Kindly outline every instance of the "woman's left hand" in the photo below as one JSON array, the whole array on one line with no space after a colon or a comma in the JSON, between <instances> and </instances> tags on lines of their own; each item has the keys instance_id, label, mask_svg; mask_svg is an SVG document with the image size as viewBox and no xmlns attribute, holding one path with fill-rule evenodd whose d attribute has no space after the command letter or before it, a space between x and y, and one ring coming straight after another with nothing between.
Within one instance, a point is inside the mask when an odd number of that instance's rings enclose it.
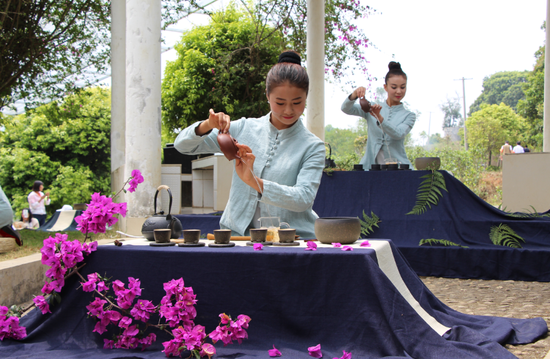
<instances>
[{"instance_id":1,"label":"woman's left hand","mask_svg":"<svg viewBox=\"0 0 550 359\"><path fill-rule=\"evenodd\" d=\"M382 108L382 106L378 104L373 104L372 106L371 104L370 114L374 117L380 122L378 123L382 123L384 119L383 118L380 114L380 112Z\"/></svg>"},{"instance_id":2,"label":"woman's left hand","mask_svg":"<svg viewBox=\"0 0 550 359\"><path fill-rule=\"evenodd\" d=\"M263 189L263 181L255 176L253 172L253 166L255 161L255 157L252 152L251 148L246 145L237 143L236 145L238 148L239 160L237 157L235 167L237 174L242 181L258 191L258 192L262 193ZM256 178L258 180L258 184L256 181Z\"/></svg>"}]
</instances>

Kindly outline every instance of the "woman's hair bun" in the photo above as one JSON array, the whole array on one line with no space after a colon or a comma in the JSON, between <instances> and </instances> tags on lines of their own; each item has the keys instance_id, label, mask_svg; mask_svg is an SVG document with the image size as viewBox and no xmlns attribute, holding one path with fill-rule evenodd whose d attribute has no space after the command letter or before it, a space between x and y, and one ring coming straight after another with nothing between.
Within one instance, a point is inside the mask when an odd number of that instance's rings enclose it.
<instances>
[{"instance_id":1,"label":"woman's hair bun","mask_svg":"<svg viewBox=\"0 0 550 359\"><path fill-rule=\"evenodd\" d=\"M299 54L294 51L285 51L279 55L278 63L292 63L296 64L301 65L301 58Z\"/></svg>"},{"instance_id":2,"label":"woman's hair bun","mask_svg":"<svg viewBox=\"0 0 550 359\"><path fill-rule=\"evenodd\" d=\"M399 62L391 61L388 65L389 70L402 70Z\"/></svg>"}]
</instances>

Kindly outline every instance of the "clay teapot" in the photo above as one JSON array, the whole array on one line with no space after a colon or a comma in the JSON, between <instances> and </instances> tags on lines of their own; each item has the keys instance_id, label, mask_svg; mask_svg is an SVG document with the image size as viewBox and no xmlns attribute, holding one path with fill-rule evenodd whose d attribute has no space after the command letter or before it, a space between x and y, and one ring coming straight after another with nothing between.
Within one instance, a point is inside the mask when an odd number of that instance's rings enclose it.
<instances>
[{"instance_id":1,"label":"clay teapot","mask_svg":"<svg viewBox=\"0 0 550 359\"><path fill-rule=\"evenodd\" d=\"M364 112L369 113L371 108L371 105L369 101L364 98L361 98L359 101L361 107Z\"/></svg>"},{"instance_id":2,"label":"clay teapot","mask_svg":"<svg viewBox=\"0 0 550 359\"><path fill-rule=\"evenodd\" d=\"M240 156L238 154L238 147L236 146L237 140L232 137L229 133L222 133L220 132L217 137L218 143L222 152L228 160L240 159Z\"/></svg>"}]
</instances>

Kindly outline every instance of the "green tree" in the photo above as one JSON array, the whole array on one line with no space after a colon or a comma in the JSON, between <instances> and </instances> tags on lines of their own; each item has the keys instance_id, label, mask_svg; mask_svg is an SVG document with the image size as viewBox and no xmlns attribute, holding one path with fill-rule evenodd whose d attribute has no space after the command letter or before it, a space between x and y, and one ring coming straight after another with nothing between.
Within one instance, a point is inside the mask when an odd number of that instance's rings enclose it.
<instances>
[{"instance_id":1,"label":"green tree","mask_svg":"<svg viewBox=\"0 0 550 359\"><path fill-rule=\"evenodd\" d=\"M182 128L207 117L210 108L227 113L234 119L245 117L257 117L267 114L269 108L265 95L265 77L285 45L282 36L275 34L258 44L257 39L257 25L248 14L234 7L229 7L226 11L214 13L210 25L196 27L184 34L180 42L175 46L178 56L176 60L167 64L165 75L162 85L162 108L164 125L171 130ZM265 31L273 31L268 26Z\"/></svg>"},{"instance_id":2,"label":"green tree","mask_svg":"<svg viewBox=\"0 0 550 359\"><path fill-rule=\"evenodd\" d=\"M545 46L541 46L535 54L536 62L533 70L527 75L527 83L522 84L525 98L519 101L517 107L518 113L525 118L527 123L525 136L526 143L530 144L533 148L542 148L543 140L543 125L544 103L544 80L545 70L544 66L545 50ZM545 23L541 28L546 29Z\"/></svg>"},{"instance_id":3,"label":"green tree","mask_svg":"<svg viewBox=\"0 0 550 359\"><path fill-rule=\"evenodd\" d=\"M48 209L49 214L65 204L87 202L93 192L109 193L110 189L110 90L97 87L79 91L61 101L55 101L15 117L5 117L5 129L0 136L0 183L7 195L11 198L12 206L18 211L28 206L26 198L35 180L42 180L52 195L52 202Z\"/></svg>"},{"instance_id":4,"label":"green tree","mask_svg":"<svg viewBox=\"0 0 550 359\"><path fill-rule=\"evenodd\" d=\"M525 97L523 90L523 85L527 80L528 71L503 71L484 78L482 92L470 107L469 115L480 110L480 105L484 103L490 105L504 103L516 111L518 102Z\"/></svg>"},{"instance_id":5,"label":"green tree","mask_svg":"<svg viewBox=\"0 0 550 359\"><path fill-rule=\"evenodd\" d=\"M0 58L0 107L23 97L31 108L45 98L63 98L67 92L76 90L75 81L89 82L94 77L86 76L85 72L105 72L109 64L110 56L110 0L10 0L0 2L0 47L2 51ZM195 0L180 1L176 0L162 0L163 27L177 21L186 14L199 8Z\"/></svg>"},{"instance_id":6,"label":"green tree","mask_svg":"<svg viewBox=\"0 0 550 359\"><path fill-rule=\"evenodd\" d=\"M489 167L493 156L498 156L500 148L506 140L514 141L517 140L522 140L523 131L525 124L525 119L518 115L508 106L503 103L499 105L492 105L482 104L480 110L474 113L467 119L466 123L468 134L469 145L484 152L487 157L487 164Z\"/></svg>"},{"instance_id":7,"label":"green tree","mask_svg":"<svg viewBox=\"0 0 550 359\"><path fill-rule=\"evenodd\" d=\"M462 121L461 107L460 102L458 97L451 99L447 97L445 102L441 103L439 107L444 114L443 128L448 127L458 127L462 125Z\"/></svg>"}]
</instances>

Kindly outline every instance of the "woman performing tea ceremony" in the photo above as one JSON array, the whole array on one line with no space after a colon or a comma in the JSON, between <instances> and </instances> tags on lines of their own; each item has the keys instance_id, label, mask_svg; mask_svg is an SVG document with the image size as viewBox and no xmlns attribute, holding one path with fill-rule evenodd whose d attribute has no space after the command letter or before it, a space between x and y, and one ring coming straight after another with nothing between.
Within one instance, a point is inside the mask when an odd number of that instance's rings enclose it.
<instances>
[{"instance_id":1,"label":"woman performing tea ceremony","mask_svg":"<svg viewBox=\"0 0 550 359\"><path fill-rule=\"evenodd\" d=\"M250 228L259 227L259 217L279 217L281 221L286 222L303 238L315 238L314 223L317 217L312 207L320 182L324 166L325 152L324 142L307 130L300 119L305 107L309 86L309 78L306 71L301 65L301 57L295 51L287 51L280 54L278 63L271 68L266 79L266 95L272 112L260 118L244 118L231 122L228 115L211 110L207 120L193 124L179 134L174 145L179 152L189 154L220 152L220 147L217 141L218 132L228 133L237 140L238 157L235 161L229 200L220 220L220 228L230 228L235 235L248 235Z\"/></svg>"},{"instance_id":2,"label":"woman performing tea ceremony","mask_svg":"<svg viewBox=\"0 0 550 359\"><path fill-rule=\"evenodd\" d=\"M407 76L402 70L400 64L392 61L388 64L389 70L385 77L384 89L387 93L387 99L382 105L369 103L363 100L363 106L355 100L364 99L366 91L365 87L359 87L343 101L341 109L345 114L360 116L366 119L368 128L368 134L365 154L360 162L365 170L369 170L372 164L384 164L388 161L394 161L405 164L410 164L405 151L404 138L411 131L417 116L412 112L405 109L402 101L405 96L407 88Z\"/></svg>"}]
</instances>

